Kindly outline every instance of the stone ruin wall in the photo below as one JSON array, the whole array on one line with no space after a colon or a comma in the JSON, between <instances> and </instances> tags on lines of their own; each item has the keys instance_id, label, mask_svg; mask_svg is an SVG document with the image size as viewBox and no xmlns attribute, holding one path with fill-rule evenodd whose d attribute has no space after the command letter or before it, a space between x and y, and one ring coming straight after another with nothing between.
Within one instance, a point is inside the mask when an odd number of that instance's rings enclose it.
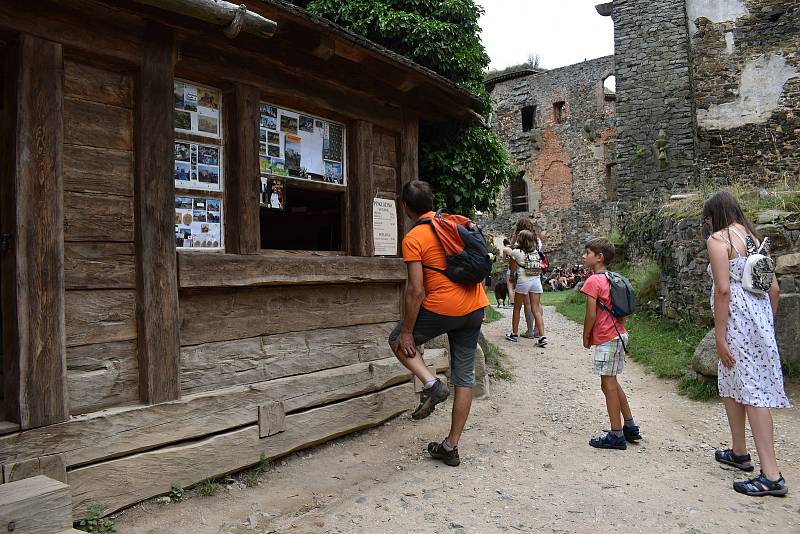
<instances>
[{"instance_id":1,"label":"stone ruin wall","mask_svg":"<svg viewBox=\"0 0 800 534\"><path fill-rule=\"evenodd\" d=\"M483 221L488 231L495 236L510 236L517 219L530 216L541 231L545 248L553 265L579 262L585 241L590 237L609 234L615 216L614 203L609 201L609 195L613 193L613 173L608 175L615 133L613 100L604 96L603 81L614 72L614 57L606 57L570 66L499 82L490 90L495 112L494 128L523 172L527 189L528 211L512 213L510 185L500 194L498 218ZM521 114L524 106L536 106L534 128L523 133ZM556 123L553 104L564 101L562 123Z\"/></svg>"}]
</instances>

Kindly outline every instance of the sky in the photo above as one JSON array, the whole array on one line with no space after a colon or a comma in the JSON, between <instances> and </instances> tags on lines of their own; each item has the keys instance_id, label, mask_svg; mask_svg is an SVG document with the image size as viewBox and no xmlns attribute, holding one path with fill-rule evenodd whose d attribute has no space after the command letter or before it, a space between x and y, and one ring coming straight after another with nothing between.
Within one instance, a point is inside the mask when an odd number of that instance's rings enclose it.
<instances>
[{"instance_id":1,"label":"sky","mask_svg":"<svg viewBox=\"0 0 800 534\"><path fill-rule=\"evenodd\" d=\"M539 54L541 67L551 69L613 54L613 24L610 17L601 17L593 7L605 0L475 0L486 11L480 20L482 40L491 59L490 69L499 69L525 62L530 54Z\"/></svg>"}]
</instances>

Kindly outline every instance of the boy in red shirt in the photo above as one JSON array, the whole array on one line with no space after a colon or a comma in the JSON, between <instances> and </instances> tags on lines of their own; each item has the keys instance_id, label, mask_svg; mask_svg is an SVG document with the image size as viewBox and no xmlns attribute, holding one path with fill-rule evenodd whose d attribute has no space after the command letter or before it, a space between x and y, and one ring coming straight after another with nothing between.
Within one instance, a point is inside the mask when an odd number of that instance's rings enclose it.
<instances>
[{"instance_id":1,"label":"boy in red shirt","mask_svg":"<svg viewBox=\"0 0 800 534\"><path fill-rule=\"evenodd\" d=\"M605 397L607 409L612 429L604 436L591 439L589 445L597 448L626 450L626 440L632 443L641 439L639 428L635 424L627 398L616 376L623 371L628 334L624 326L624 319L617 318L608 311L611 307L610 284L606 276L607 266L614 258L615 248L607 239L597 238L586 242L583 257L584 265L594 273L585 282L579 291L586 295L586 309L583 332L583 344L585 348L595 347L594 364L594 374L601 376L601 388ZM606 309L600 308L599 303L603 304Z\"/></svg>"}]
</instances>

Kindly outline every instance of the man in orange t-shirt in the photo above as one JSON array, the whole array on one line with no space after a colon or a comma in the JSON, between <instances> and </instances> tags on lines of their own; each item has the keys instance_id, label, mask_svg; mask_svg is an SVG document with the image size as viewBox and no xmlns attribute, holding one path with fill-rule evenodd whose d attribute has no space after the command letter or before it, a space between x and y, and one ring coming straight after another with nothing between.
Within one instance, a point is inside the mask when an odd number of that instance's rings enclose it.
<instances>
[{"instance_id":1,"label":"man in orange t-shirt","mask_svg":"<svg viewBox=\"0 0 800 534\"><path fill-rule=\"evenodd\" d=\"M427 367L416 347L435 337L446 333L449 339L451 363L451 381L456 388L449 435L440 443L432 442L427 446L430 455L453 467L460 463L457 446L471 407L472 389L475 382L474 357L484 315L484 308L489 304L481 283L466 285L455 283L436 269L444 270L446 266L445 251L430 224L417 224L407 233L402 243L403 256L408 272L408 280L404 296L405 310L403 319L389 336L389 344L400 362L417 376L424 385L419 404L411 418L421 419L430 415L436 405L449 397L449 390ZM413 221L433 217L433 196L428 182L414 180L404 185L401 196L405 214Z\"/></svg>"}]
</instances>

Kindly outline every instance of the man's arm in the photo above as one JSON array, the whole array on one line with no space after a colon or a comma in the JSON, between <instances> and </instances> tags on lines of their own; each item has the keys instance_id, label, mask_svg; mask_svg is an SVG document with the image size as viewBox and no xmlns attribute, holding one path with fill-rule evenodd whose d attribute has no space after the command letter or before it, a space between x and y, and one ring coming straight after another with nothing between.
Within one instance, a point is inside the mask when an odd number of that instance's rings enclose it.
<instances>
[{"instance_id":1,"label":"man's arm","mask_svg":"<svg viewBox=\"0 0 800 534\"><path fill-rule=\"evenodd\" d=\"M420 307L425 295L424 290L422 262L417 261L406 262L408 274L408 278L404 295L404 316L401 325L401 330L398 340L398 348L400 353L410 358L415 357L417 353L412 332L418 316Z\"/></svg>"},{"instance_id":2,"label":"man's arm","mask_svg":"<svg viewBox=\"0 0 800 534\"><path fill-rule=\"evenodd\" d=\"M590 296L586 295L586 307L583 331L583 347L588 348L591 346L590 341L591 332L596 320L597 306L596 299Z\"/></svg>"}]
</instances>

